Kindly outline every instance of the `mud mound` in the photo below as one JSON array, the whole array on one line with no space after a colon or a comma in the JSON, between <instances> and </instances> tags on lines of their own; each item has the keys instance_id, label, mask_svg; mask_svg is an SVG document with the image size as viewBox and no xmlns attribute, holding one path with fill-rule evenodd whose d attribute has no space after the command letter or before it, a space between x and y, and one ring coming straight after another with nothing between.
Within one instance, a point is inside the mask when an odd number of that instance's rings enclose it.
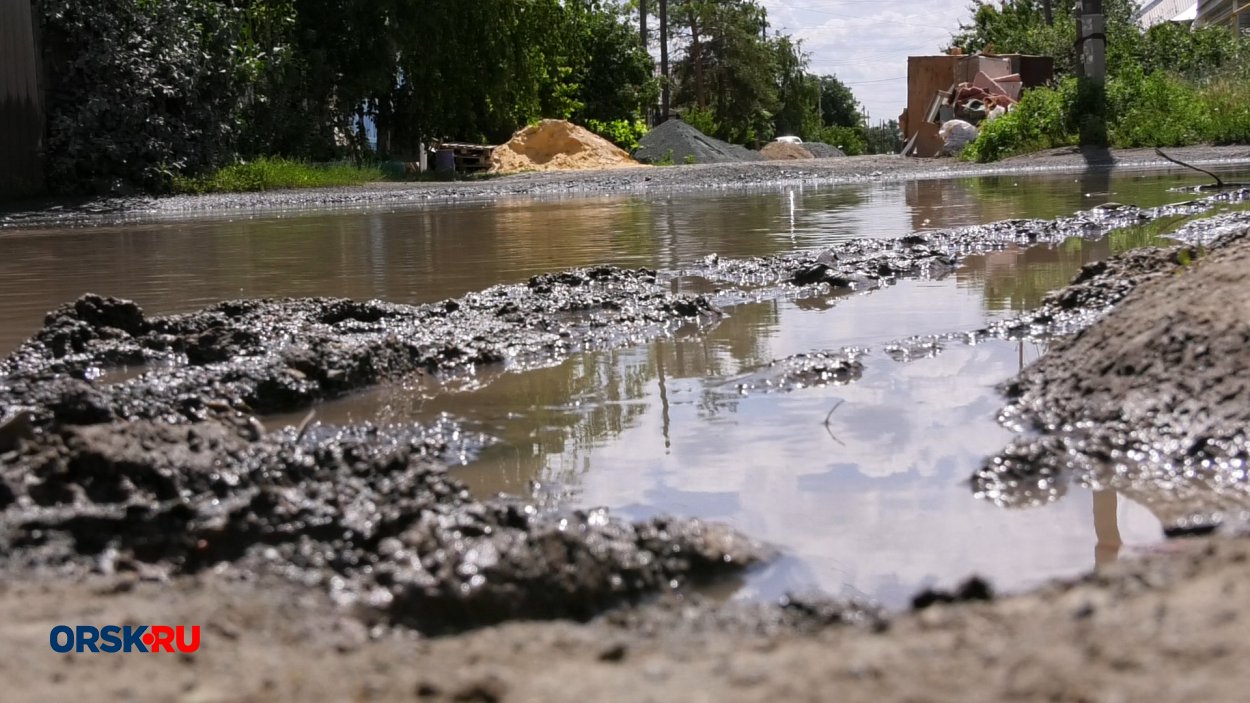
<instances>
[{"instance_id":1,"label":"mud mound","mask_svg":"<svg viewBox=\"0 0 1250 703\"><path fill-rule=\"evenodd\" d=\"M762 160L761 155L757 152L707 136L692 126L678 119L672 119L655 127L643 137L633 156L640 162L650 164L670 161L674 164L697 163L731 163Z\"/></svg>"},{"instance_id":2,"label":"mud mound","mask_svg":"<svg viewBox=\"0 0 1250 703\"><path fill-rule=\"evenodd\" d=\"M847 348L835 351L821 351L798 354L771 362L768 366L732 382L731 386L738 393L744 395L757 392L788 391L830 385L844 385L857 380L862 376L863 365L860 360L867 351L859 348Z\"/></svg>"},{"instance_id":3,"label":"mud mound","mask_svg":"<svg viewBox=\"0 0 1250 703\"><path fill-rule=\"evenodd\" d=\"M814 155L802 145L798 144L783 142L771 142L761 149L759 153L762 158L769 161L790 160L809 159L814 158Z\"/></svg>"},{"instance_id":4,"label":"mud mound","mask_svg":"<svg viewBox=\"0 0 1250 703\"><path fill-rule=\"evenodd\" d=\"M1150 508L1170 531L1185 531L1216 523L1226 514L1250 510L1250 485L1243 470L1250 457L1250 293L1246 271L1250 269L1250 225L1243 221L1241 229L1212 242L1215 252L1193 247L1140 251L1085 268L1072 286L1049 297L1043 316L1055 316L1084 308L1119 304L1092 326L1058 343L1005 389L1014 400L1002 415L1008 425L1039 430L1041 437L1022 437L989 461L973 480L977 492L1004 504L1035 504L1059 497L1070 477L1102 488L1111 488Z\"/></svg>"},{"instance_id":5,"label":"mud mound","mask_svg":"<svg viewBox=\"0 0 1250 703\"><path fill-rule=\"evenodd\" d=\"M3 457L0 474L12 497L0 520L0 563L41 567L78 565L105 571L126 570L172 574L192 573L224 563L251 573L277 571L305 583L325 583L338 601L372 609L382 617L435 633L518 618L589 617L617 603L668 590L678 582L717 576L760 560L765 551L728 529L691 520L659 518L630 524L599 510L547 515L518 500L472 501L465 487L447 475L439 460L449 438L461 435L455 425L398 432L363 426L302 439L294 430L261 437L241 418L237 421L173 425L143 421L55 427Z\"/></svg>"},{"instance_id":6,"label":"mud mound","mask_svg":"<svg viewBox=\"0 0 1250 703\"><path fill-rule=\"evenodd\" d=\"M605 139L581 127L565 121L548 119L519 131L507 143L496 148L492 154L491 174L525 171L582 170L619 168L640 166L626 152Z\"/></svg>"},{"instance_id":7,"label":"mud mound","mask_svg":"<svg viewBox=\"0 0 1250 703\"><path fill-rule=\"evenodd\" d=\"M818 142L804 142L803 147L812 154L814 158L827 158L844 157L847 155L841 149L835 146Z\"/></svg>"},{"instance_id":8,"label":"mud mound","mask_svg":"<svg viewBox=\"0 0 1250 703\"><path fill-rule=\"evenodd\" d=\"M531 506L507 500L477 502L442 470L444 457L474 452L457 426L386 430L368 426L268 433L253 413L293 410L380 381L419 374L456 375L479 365L545 363L578 349L617 345L661 333L671 321L718 316L705 299L671 295L651 271L601 267L550 274L431 305L410 306L329 298L229 301L189 314L149 317L132 302L90 295L49 313L43 329L0 364L0 566L186 573L225 564L248 573L270 568L306 583L327 584L338 597L426 631L452 630L514 617L588 617L604 607L755 561L762 553L727 529L691 521L620 522L603 511L543 516ZM139 377L112 379L108 371L120 363L150 364Z\"/></svg>"},{"instance_id":9,"label":"mud mound","mask_svg":"<svg viewBox=\"0 0 1250 703\"><path fill-rule=\"evenodd\" d=\"M291 411L362 387L418 373L453 375L487 363L542 364L567 356L577 344L591 348L662 333L667 326L690 317L719 317L706 298L669 294L651 271L599 267L534 277L528 284L500 286L439 303L417 306L327 298L227 301L194 313L147 318L132 303L91 295L50 313L41 331L0 362L0 407L33 407L38 422L105 422L117 419L157 419L167 422L195 421L238 409L267 413ZM88 380L118 364L156 364L141 376L113 383ZM123 321L134 333L112 326Z\"/></svg>"}]
</instances>

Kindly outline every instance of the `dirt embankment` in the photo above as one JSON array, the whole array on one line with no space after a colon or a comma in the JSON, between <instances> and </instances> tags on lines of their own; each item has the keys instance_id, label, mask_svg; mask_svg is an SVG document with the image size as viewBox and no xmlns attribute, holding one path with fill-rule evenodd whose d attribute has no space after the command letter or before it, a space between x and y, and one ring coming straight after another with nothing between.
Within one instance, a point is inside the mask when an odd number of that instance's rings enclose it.
<instances>
[{"instance_id":1,"label":"dirt embankment","mask_svg":"<svg viewBox=\"0 0 1250 703\"><path fill-rule=\"evenodd\" d=\"M1005 423L1031 430L987 462L974 479L975 490L1004 505L1031 505L1056 499L1070 480L1117 491L1152 509L1170 532L1202 531L1250 509L1250 487L1245 470L1250 461L1250 285L1250 216L1240 213L1202 224L1207 231L1222 231L1200 244L1140 251L1086 267L1072 286L1052 296L1031 319L1049 321L1075 311L1115 307L1093 325L1054 343L1049 352L1005 388L1012 402L1002 415Z\"/></svg>"}]
</instances>

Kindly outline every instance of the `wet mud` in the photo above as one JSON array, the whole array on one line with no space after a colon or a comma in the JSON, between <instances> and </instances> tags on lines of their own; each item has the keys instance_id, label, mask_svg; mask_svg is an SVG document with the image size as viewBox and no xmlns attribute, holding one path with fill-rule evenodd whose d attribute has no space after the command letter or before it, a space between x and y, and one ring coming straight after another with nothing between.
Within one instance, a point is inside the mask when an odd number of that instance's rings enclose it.
<instances>
[{"instance_id":1,"label":"wet mud","mask_svg":"<svg viewBox=\"0 0 1250 703\"><path fill-rule=\"evenodd\" d=\"M741 569L764 558L768 550L723 527L677 518L625 523L598 509L549 515L517 500L475 501L445 470L444 457L473 451L455 424L401 428L309 426L268 433L255 415L295 409L384 380L421 373L441 378L472 374L479 365L547 363L578 350L655 336L673 323L718 317L704 298L665 293L652 272L601 268L536 277L524 285L499 287L435 305L414 307L331 299L226 302L196 313L150 318L131 302L89 295L50 313L42 331L3 361L0 393L7 417L0 430L0 553L11 566L190 574L223 563L245 571L273 569L329 589L339 601L433 633L514 618L587 617L612 605ZM139 375L110 383L107 370L125 364L146 365Z\"/></svg>"},{"instance_id":2,"label":"wet mud","mask_svg":"<svg viewBox=\"0 0 1250 703\"><path fill-rule=\"evenodd\" d=\"M485 369L521 370L552 364L581 351L637 344L688 325L714 325L737 299L772 295L831 302L905 279L942 278L968 254L1088 237L1174 215L1203 213L1234 195L1163 208L1107 207L1052 221L1011 221L959 230L923 232L897 240L854 240L822 252L731 261L712 257L687 270L667 273L606 267L569 270L421 307L340 299L230 300L193 313L150 317L132 302L89 294L50 313L42 330L0 363L0 557L9 567L75 573L193 574L222 567L242 573L275 573L323 590L364 617L442 633L513 619L590 617L612 607L733 573L771 557L769 549L722 526L674 517L626 523L599 509L547 513L515 497L476 501L444 468L447 456L468 454L489 438L469 437L452 421L424 427L332 427L310 424L268 432L257 416L301 410L365 387L417 375L440 381L469 378ZM1038 500L1031 491L1061 491L1056 457L1071 457L1075 445L1095 456L1118 457L1141 447L1166 447L1177 463L1173 483L1207 461L1221 465L1216 483L1235 477L1234 462L1244 461L1244 412L1209 413L1204 403L1244 392L1225 377L1244 370L1232 360L1214 369L1191 369L1198 347L1231 355L1243 331L1227 316L1225 327L1185 318L1177 296L1165 347L1144 346L1121 379L1150 378L1151 389L1170 388L1168 409L1186 407L1184 423L1168 425L1156 400L1141 400L1138 414L1120 413L1123 387L1097 385L1097 355L1083 347L1032 367L1012 389L1019 424L1064 432L1024 437L976 477L979 493L1008 505ZM1140 251L1090 268L1033 314L983 334L1071 334L1149 290L1163 290L1143 306L1157 312L1179 270L1195 283L1183 299L1200 298L1244 262L1218 258L1243 249L1244 234L1230 222L1224 235L1178 249ZM733 384L741 394L852 382L860 376L862 350L840 350L784 358ZM849 610L831 602L794 600L747 618L791 628L844 621ZM913 338L883 350L899 360L940 352L940 344ZM1126 336L1145 334L1130 326L1098 342L1104 355ZM702 279L705 294L673 293L678 280ZM1067 378L1067 354L1089 368ZM1083 427L1079 444L1068 428Z\"/></svg>"},{"instance_id":3,"label":"wet mud","mask_svg":"<svg viewBox=\"0 0 1250 703\"><path fill-rule=\"evenodd\" d=\"M1007 335L1063 332L1044 356L1003 387L1010 401L999 420L1024 434L987 461L972 479L975 493L1004 506L1037 506L1060 498L1072 480L1099 490L1112 489L1151 509L1172 536L1208 531L1229 518L1240 519L1250 508L1250 483L1247 479L1250 378L1250 302L1244 280L1250 257L1250 214L1234 213L1188 225L1175 236L1196 243L1132 252L1085 268L1072 285L1051 295L1040 309L998 329Z\"/></svg>"},{"instance_id":4,"label":"wet mud","mask_svg":"<svg viewBox=\"0 0 1250 703\"><path fill-rule=\"evenodd\" d=\"M821 351L798 354L771 362L768 366L728 383L733 390L742 395L765 392L786 391L831 385L845 385L862 377L863 365L860 360L868 350L857 348L849 348L836 351Z\"/></svg>"},{"instance_id":5,"label":"wet mud","mask_svg":"<svg viewBox=\"0 0 1250 703\"><path fill-rule=\"evenodd\" d=\"M504 498L475 502L437 459L458 429L444 426L405 435L367 426L298 439L293 430L256 439L247 424L216 421L173 424L136 420L81 426L56 424L4 455L0 468L6 495L0 540L5 566L71 572L129 572L152 576L196 573L225 563L245 574L273 572L328 589L338 603L358 608L360 616L411 625L425 632L441 632L517 618L587 618L608 607L733 572L767 557L766 549L722 526L666 517L628 524L601 510L542 513L523 501Z\"/></svg>"}]
</instances>

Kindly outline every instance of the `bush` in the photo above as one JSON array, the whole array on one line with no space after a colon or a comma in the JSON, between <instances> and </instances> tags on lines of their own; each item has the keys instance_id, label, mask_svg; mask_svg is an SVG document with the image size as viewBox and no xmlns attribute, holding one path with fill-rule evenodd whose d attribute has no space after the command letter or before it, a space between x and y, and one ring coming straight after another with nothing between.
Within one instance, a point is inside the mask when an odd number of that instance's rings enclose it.
<instances>
[{"instance_id":1,"label":"bush","mask_svg":"<svg viewBox=\"0 0 1250 703\"><path fill-rule=\"evenodd\" d=\"M867 152L867 141L862 127L835 126L826 126L820 132L819 141L838 147L848 156L854 156L863 154Z\"/></svg>"},{"instance_id":2,"label":"bush","mask_svg":"<svg viewBox=\"0 0 1250 703\"><path fill-rule=\"evenodd\" d=\"M963 150L963 158L979 162L991 162L1017 154L1076 143L1075 108L1078 96L1078 87L1076 79L1066 79L1054 88L1040 87L1024 92L1018 105L1002 117L982 124L978 137Z\"/></svg>"},{"instance_id":3,"label":"bush","mask_svg":"<svg viewBox=\"0 0 1250 703\"><path fill-rule=\"evenodd\" d=\"M623 149L631 153L637 148L640 140L648 131L646 124L640 120L614 120L607 122L591 119L585 124L589 130L607 139Z\"/></svg>"},{"instance_id":4,"label":"bush","mask_svg":"<svg viewBox=\"0 0 1250 703\"><path fill-rule=\"evenodd\" d=\"M51 0L40 5L49 76L55 78L48 95L47 165L49 185L58 192L102 192L128 185L151 190L166 190L173 173L192 172L216 166L233 157L236 121L243 99L237 49L239 29L228 6L208 0L164 0L160 2L91 3L84 0Z\"/></svg>"},{"instance_id":5,"label":"bush","mask_svg":"<svg viewBox=\"0 0 1250 703\"><path fill-rule=\"evenodd\" d=\"M1201 92L1201 109L1207 117L1207 140L1217 144L1250 144L1250 77L1234 75L1213 80Z\"/></svg>"},{"instance_id":6,"label":"bush","mask_svg":"<svg viewBox=\"0 0 1250 703\"><path fill-rule=\"evenodd\" d=\"M690 107L681 112L681 119L694 128L706 135L714 136L720 131L720 126L716 120L714 111L710 108L705 109L701 109L697 107Z\"/></svg>"},{"instance_id":7,"label":"bush","mask_svg":"<svg viewBox=\"0 0 1250 703\"><path fill-rule=\"evenodd\" d=\"M1239 56L1219 73L1209 76L1202 82L1199 92L1199 109L1205 117L1205 140L1220 144L1250 144L1250 44L1243 42Z\"/></svg>"},{"instance_id":8,"label":"bush","mask_svg":"<svg viewBox=\"0 0 1250 703\"><path fill-rule=\"evenodd\" d=\"M1172 147L1208 142L1221 144L1250 143L1250 63L1243 61L1207 79L1190 81L1173 72L1159 70L1148 74L1140 69L1126 69L1106 81L1104 108L1098 108L1099 89L1089 86L1081 88L1075 79L1066 79L1056 88L1036 88L1025 92L1016 108L997 120L982 125L978 138L965 149L963 158L980 162L994 161L1011 155L1078 143L1105 143L1118 148L1149 147Z\"/></svg>"},{"instance_id":9,"label":"bush","mask_svg":"<svg viewBox=\"0 0 1250 703\"><path fill-rule=\"evenodd\" d=\"M1207 130L1197 87L1183 81L1177 76L1159 71L1146 75L1137 70L1126 71L1107 84L1107 105L1109 134L1112 144L1119 147L1146 147L1179 146L1204 141Z\"/></svg>"}]
</instances>

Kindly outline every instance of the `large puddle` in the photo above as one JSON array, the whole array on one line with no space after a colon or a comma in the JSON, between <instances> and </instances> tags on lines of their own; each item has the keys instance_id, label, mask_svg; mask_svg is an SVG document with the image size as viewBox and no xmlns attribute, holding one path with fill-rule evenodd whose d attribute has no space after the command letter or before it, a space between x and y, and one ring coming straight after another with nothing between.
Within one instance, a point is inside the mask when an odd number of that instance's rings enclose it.
<instances>
[{"instance_id":1,"label":"large puddle","mask_svg":"<svg viewBox=\"0 0 1250 703\"><path fill-rule=\"evenodd\" d=\"M722 520L782 548L784 559L746 578L739 597L773 596L789 590L865 596L895 607L924 586L949 584L975 571L1003 590L1018 589L1159 544L1160 521L1130 501L1077 489L1044 510L1007 511L974 499L966 480L984 457L1000 449L1011 436L993 419L1003 401L993 388L1045 350L1032 343L949 344L936 356L901 362L880 347L907 336L971 330L1034 306L1045 292L1066 283L1083 263L1154 242L1149 232L1124 231L1098 242L1071 240L1059 246L1012 249L968 258L953 276L937 281L910 281L835 301L776 300L733 307L728 318L706 329L690 329L641 347L584 354L549 369L489 375L452 389L401 383L341 399L318 409L321 422L405 422L449 414L500 440L457 471L481 495L501 491L535 496L548 505L607 506L635 518L665 512ZM731 258L816 248L855 237L894 237L921 230L1024 217L1052 217L1112 201L1148 206L1188 199L1168 189L1202 181L1187 174L1151 172L1125 175L1004 177L656 198L623 197L223 218L59 231L33 230L0 236L0 349L9 350L35 330L46 311L87 291L136 299L150 314L191 309L226 298L270 296L342 296L412 302L435 300L561 268L599 263L679 269L712 252ZM743 396L734 381L776 358L852 346L869 348L862 379L847 385Z\"/></svg>"}]
</instances>

